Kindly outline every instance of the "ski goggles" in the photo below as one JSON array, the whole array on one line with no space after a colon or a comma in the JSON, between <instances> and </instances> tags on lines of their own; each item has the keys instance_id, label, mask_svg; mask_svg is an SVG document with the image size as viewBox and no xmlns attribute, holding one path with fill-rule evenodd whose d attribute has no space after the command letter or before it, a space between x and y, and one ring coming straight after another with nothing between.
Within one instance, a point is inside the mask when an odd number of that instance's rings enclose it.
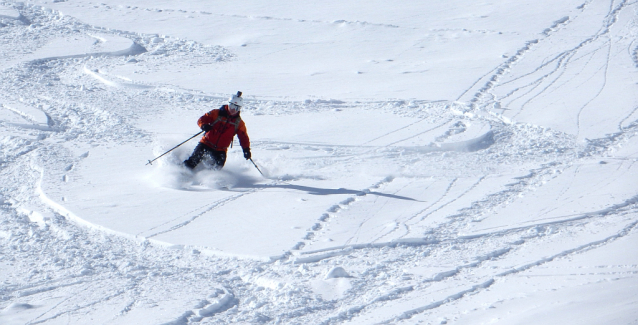
<instances>
[{"instance_id":1,"label":"ski goggles","mask_svg":"<svg viewBox=\"0 0 638 325\"><path fill-rule=\"evenodd\" d=\"M233 103L229 103L228 105L229 113L232 115L239 113L241 109L241 106L237 105Z\"/></svg>"}]
</instances>

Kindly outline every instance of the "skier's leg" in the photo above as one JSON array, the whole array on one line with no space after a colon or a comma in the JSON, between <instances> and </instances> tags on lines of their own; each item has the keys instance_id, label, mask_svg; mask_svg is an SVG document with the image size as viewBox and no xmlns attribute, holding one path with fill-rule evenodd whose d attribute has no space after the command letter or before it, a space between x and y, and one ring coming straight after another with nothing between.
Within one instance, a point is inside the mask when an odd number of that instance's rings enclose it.
<instances>
[{"instance_id":1,"label":"skier's leg","mask_svg":"<svg viewBox=\"0 0 638 325\"><path fill-rule=\"evenodd\" d=\"M213 161L214 165L214 169L218 170L222 169L225 163L226 159L226 152L224 151L212 151L211 153L211 157Z\"/></svg>"},{"instance_id":2,"label":"skier's leg","mask_svg":"<svg viewBox=\"0 0 638 325\"><path fill-rule=\"evenodd\" d=\"M184 165L188 168L190 169L194 169L201 161L207 153L209 150L207 146L201 143L198 143L198 144L195 148L192 154L188 159L184 161Z\"/></svg>"}]
</instances>

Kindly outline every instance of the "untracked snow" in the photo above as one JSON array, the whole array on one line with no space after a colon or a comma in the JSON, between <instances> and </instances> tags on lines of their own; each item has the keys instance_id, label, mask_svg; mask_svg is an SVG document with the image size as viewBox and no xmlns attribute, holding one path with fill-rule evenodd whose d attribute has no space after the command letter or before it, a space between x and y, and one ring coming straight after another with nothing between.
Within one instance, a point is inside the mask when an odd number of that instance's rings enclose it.
<instances>
[{"instance_id":1,"label":"untracked snow","mask_svg":"<svg viewBox=\"0 0 638 325\"><path fill-rule=\"evenodd\" d=\"M148 1L0 1L0 324L638 324L638 136L638 3L624 0L407 2L373 1L272 2ZM244 160L238 141L230 148L225 168L219 172L200 166L191 172L181 165L196 145L199 136L149 164L149 162L200 131L195 121L203 114L222 105L235 92L242 91L246 102L241 115L247 126L254 162Z\"/></svg>"}]
</instances>

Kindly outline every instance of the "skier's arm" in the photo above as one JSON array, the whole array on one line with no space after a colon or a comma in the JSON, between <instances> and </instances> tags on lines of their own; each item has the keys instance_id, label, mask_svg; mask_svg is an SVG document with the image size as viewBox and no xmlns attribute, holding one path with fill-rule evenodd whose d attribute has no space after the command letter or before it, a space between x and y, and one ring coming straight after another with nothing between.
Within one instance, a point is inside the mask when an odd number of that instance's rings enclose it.
<instances>
[{"instance_id":1,"label":"skier's arm","mask_svg":"<svg viewBox=\"0 0 638 325\"><path fill-rule=\"evenodd\" d=\"M212 123L216 120L219 114L219 110L212 110L201 117L199 118L197 124L201 129L203 125Z\"/></svg>"},{"instance_id":2,"label":"skier's arm","mask_svg":"<svg viewBox=\"0 0 638 325\"><path fill-rule=\"evenodd\" d=\"M241 146L244 149L250 149L250 141L245 124L243 121L241 121L237 131L237 135Z\"/></svg>"}]
</instances>

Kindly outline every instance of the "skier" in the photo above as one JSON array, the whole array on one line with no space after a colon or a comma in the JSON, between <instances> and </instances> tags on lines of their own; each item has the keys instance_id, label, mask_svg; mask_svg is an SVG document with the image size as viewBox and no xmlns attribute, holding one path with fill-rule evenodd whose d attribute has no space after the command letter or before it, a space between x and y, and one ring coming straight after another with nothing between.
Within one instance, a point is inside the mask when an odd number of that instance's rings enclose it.
<instances>
[{"instance_id":1,"label":"skier","mask_svg":"<svg viewBox=\"0 0 638 325\"><path fill-rule=\"evenodd\" d=\"M214 169L220 170L225 164L228 146L231 145L235 135L237 135L246 160L251 159L250 142L244 121L240 118L240 112L243 102L242 93L238 92L229 99L228 104L222 106L218 109L212 110L198 119L198 125L205 133L190 157L184 161L184 165L191 170L195 168L205 157L209 157L212 161Z\"/></svg>"}]
</instances>

